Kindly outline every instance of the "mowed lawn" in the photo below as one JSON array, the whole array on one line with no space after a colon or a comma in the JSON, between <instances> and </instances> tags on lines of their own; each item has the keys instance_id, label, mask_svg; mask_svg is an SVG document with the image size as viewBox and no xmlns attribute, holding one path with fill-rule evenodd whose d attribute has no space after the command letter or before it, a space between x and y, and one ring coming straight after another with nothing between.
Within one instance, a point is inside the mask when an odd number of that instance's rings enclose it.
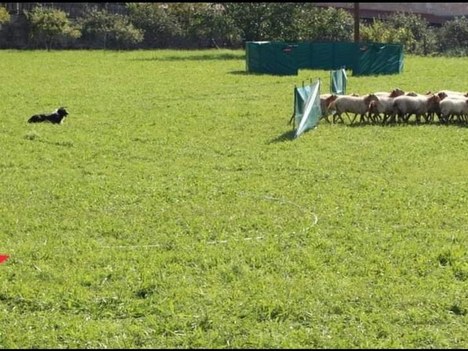
<instances>
[{"instance_id":1,"label":"mowed lawn","mask_svg":"<svg viewBox=\"0 0 468 351\"><path fill-rule=\"evenodd\" d=\"M319 123L319 127L293 140L288 120L293 112L293 86L321 78L321 93L329 93L329 71L301 70L298 76L247 75L244 50L172 51L2 51L0 58L0 254L9 254L9 260L0 265L0 348L468 348L468 130L467 126L430 124L386 126ZM348 74L347 92L366 93L396 88L423 93L444 89L468 91L466 58L425 58L406 55L403 74L361 77ZM31 114L50 112L63 105L70 113L63 125L26 123Z\"/></svg>"}]
</instances>

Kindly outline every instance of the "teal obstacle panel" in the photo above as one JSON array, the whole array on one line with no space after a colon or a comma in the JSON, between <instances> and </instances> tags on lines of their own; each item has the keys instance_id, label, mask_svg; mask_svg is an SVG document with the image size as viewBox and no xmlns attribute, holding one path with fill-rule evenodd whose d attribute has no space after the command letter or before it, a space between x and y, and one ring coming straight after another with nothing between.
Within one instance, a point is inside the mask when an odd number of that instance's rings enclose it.
<instances>
[{"instance_id":1,"label":"teal obstacle panel","mask_svg":"<svg viewBox=\"0 0 468 351\"><path fill-rule=\"evenodd\" d=\"M353 75L365 75L394 74L402 72L404 58L402 45L396 44L343 42L296 42L292 43L282 42L252 42L246 42L246 68L248 73L264 73L282 75L297 75L299 69L315 69L332 70L344 68L353 70Z\"/></svg>"}]
</instances>

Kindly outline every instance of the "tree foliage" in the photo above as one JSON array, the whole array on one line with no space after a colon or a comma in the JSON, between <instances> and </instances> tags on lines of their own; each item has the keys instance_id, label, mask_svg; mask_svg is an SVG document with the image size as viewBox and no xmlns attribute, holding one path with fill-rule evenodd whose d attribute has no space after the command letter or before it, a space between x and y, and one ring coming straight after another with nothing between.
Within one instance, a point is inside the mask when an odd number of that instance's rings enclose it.
<instances>
[{"instance_id":1,"label":"tree foliage","mask_svg":"<svg viewBox=\"0 0 468 351\"><path fill-rule=\"evenodd\" d=\"M102 10L90 9L80 21L84 39L94 43L94 45L105 48L130 48L143 40L144 36L144 30L135 27L130 21L129 17L123 15L110 13L104 9Z\"/></svg>"},{"instance_id":2,"label":"tree foliage","mask_svg":"<svg viewBox=\"0 0 468 351\"><path fill-rule=\"evenodd\" d=\"M76 38L80 37L81 33L77 28L73 26L68 18L68 14L63 11L55 9L42 7L43 6L38 6L25 14L31 26L31 37L39 43L44 45L49 52L56 41L62 37L67 37Z\"/></svg>"},{"instance_id":3,"label":"tree foliage","mask_svg":"<svg viewBox=\"0 0 468 351\"><path fill-rule=\"evenodd\" d=\"M390 26L382 20L377 19L370 24L366 25L360 24L360 36L362 41L376 42L383 43L396 43L405 45L405 47L411 47L414 45L415 41L413 33L407 28L402 27L396 28Z\"/></svg>"},{"instance_id":4,"label":"tree foliage","mask_svg":"<svg viewBox=\"0 0 468 351\"><path fill-rule=\"evenodd\" d=\"M360 29L361 39L364 41L371 41L385 43L393 43L402 44L408 53L426 55L436 51L436 39L434 29L430 27L428 22L419 15L403 13L397 13L390 16L385 20L379 18L368 24L361 24Z\"/></svg>"},{"instance_id":5,"label":"tree foliage","mask_svg":"<svg viewBox=\"0 0 468 351\"><path fill-rule=\"evenodd\" d=\"M410 13L398 12L389 17L389 25L396 30L399 29L403 29L411 33L412 39L402 42L408 52L416 54L422 54L426 55L435 50L435 37L431 29L427 20L420 15Z\"/></svg>"},{"instance_id":6,"label":"tree foliage","mask_svg":"<svg viewBox=\"0 0 468 351\"><path fill-rule=\"evenodd\" d=\"M195 48L218 47L241 48L245 41L353 41L354 33L354 18L348 11L332 7L324 8L310 2L228 2L210 3L133 2L124 4L128 15L108 12L106 3L96 4L75 21L69 20L66 13L60 10L48 8L40 4L27 14L31 40L29 44L44 46L49 50L53 47L66 41L72 42L70 47L101 48ZM441 28L432 27L421 15L399 12L384 19L376 18L370 23L360 23L360 40L387 43L403 44L406 53L425 55L442 53L446 55L464 55L468 53L468 20L464 17L458 17L446 22ZM0 6L0 24L8 22L9 15L5 8Z\"/></svg>"},{"instance_id":7,"label":"tree foliage","mask_svg":"<svg viewBox=\"0 0 468 351\"><path fill-rule=\"evenodd\" d=\"M250 2L243 3L227 3L223 4L226 16L232 19L235 26L239 29L241 37L243 41L254 41L269 40L268 28L271 27L271 8L274 3ZM277 25L281 25L279 22Z\"/></svg>"},{"instance_id":8,"label":"tree foliage","mask_svg":"<svg viewBox=\"0 0 468 351\"><path fill-rule=\"evenodd\" d=\"M8 12L5 7L1 6L0 7L0 25L6 23L10 21L10 16Z\"/></svg>"},{"instance_id":9,"label":"tree foliage","mask_svg":"<svg viewBox=\"0 0 468 351\"><path fill-rule=\"evenodd\" d=\"M455 55L465 55L468 53L466 48L468 47L468 20L463 16L457 17L452 20L445 22L441 28L439 34L439 47L442 52L446 52Z\"/></svg>"},{"instance_id":10,"label":"tree foliage","mask_svg":"<svg viewBox=\"0 0 468 351\"><path fill-rule=\"evenodd\" d=\"M144 37L142 43L144 46L155 47L165 47L169 45L173 39L181 35L182 30L179 24L175 18L169 14L166 6L161 6L161 3L128 3L127 7L129 11L129 17L131 21L136 27L144 32Z\"/></svg>"},{"instance_id":11,"label":"tree foliage","mask_svg":"<svg viewBox=\"0 0 468 351\"><path fill-rule=\"evenodd\" d=\"M297 29L301 40L316 41L352 41L354 30L354 19L349 13L341 9L336 9L331 7L327 8L320 8L311 3L304 4L300 12L298 20L300 24Z\"/></svg>"}]
</instances>

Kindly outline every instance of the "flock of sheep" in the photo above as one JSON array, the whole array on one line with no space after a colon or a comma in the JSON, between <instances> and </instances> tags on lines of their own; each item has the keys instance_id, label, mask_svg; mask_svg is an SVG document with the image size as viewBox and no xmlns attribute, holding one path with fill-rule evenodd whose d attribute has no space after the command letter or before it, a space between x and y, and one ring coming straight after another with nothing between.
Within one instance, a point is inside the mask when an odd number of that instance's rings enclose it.
<instances>
[{"instance_id":1,"label":"flock of sheep","mask_svg":"<svg viewBox=\"0 0 468 351\"><path fill-rule=\"evenodd\" d=\"M413 92L405 92L398 87L390 92L376 92L361 96L357 94L346 95L324 94L320 95L322 118L329 122L329 116L332 115L332 122L335 123L339 121L344 122L343 117L343 113L347 115L352 125L359 115L359 123L379 123L383 124L396 123L407 123L414 114L416 123L421 123L422 119L427 123L435 122L436 116L439 122L444 124L453 123L467 124L468 120L468 93L445 90L435 93L429 92L425 94L420 94ZM353 115L351 118L349 114Z\"/></svg>"}]
</instances>

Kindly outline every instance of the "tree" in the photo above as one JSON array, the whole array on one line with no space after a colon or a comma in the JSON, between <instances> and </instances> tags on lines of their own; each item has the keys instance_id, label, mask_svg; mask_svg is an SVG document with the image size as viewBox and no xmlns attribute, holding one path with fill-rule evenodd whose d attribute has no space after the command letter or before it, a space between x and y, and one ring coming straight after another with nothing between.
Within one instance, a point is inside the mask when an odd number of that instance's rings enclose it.
<instances>
[{"instance_id":1,"label":"tree","mask_svg":"<svg viewBox=\"0 0 468 351\"><path fill-rule=\"evenodd\" d=\"M221 4L211 3L206 3L204 7L199 10L196 14L197 19L196 26L193 26L192 32L199 37L210 41L210 45L215 46L238 46L241 42L240 33L239 29L235 26L233 21L230 17L225 15L225 11Z\"/></svg>"},{"instance_id":2,"label":"tree","mask_svg":"<svg viewBox=\"0 0 468 351\"><path fill-rule=\"evenodd\" d=\"M395 30L404 29L410 32L412 36L408 36L408 41L401 42L407 51L414 54L422 54L426 55L435 50L436 38L433 31L429 27L429 23L421 15L409 13L398 12L388 18L388 25L392 27Z\"/></svg>"},{"instance_id":3,"label":"tree","mask_svg":"<svg viewBox=\"0 0 468 351\"><path fill-rule=\"evenodd\" d=\"M175 19L181 28L180 39L185 46L192 46L203 47L215 45L217 39L220 43L231 42L240 39L239 33L231 18L225 15L225 10L220 4L212 3L172 3L168 5L168 12L171 17Z\"/></svg>"},{"instance_id":4,"label":"tree","mask_svg":"<svg viewBox=\"0 0 468 351\"><path fill-rule=\"evenodd\" d=\"M413 33L408 28L402 27L395 28L391 26L387 23L382 20L378 19L374 19L372 23L367 25L363 24L360 25L360 29L361 37L362 41L376 42L381 43L387 43L402 44L405 48L413 46L415 41Z\"/></svg>"},{"instance_id":5,"label":"tree","mask_svg":"<svg viewBox=\"0 0 468 351\"><path fill-rule=\"evenodd\" d=\"M8 12L5 7L1 6L0 7L0 25L6 23L10 21L10 16Z\"/></svg>"},{"instance_id":6,"label":"tree","mask_svg":"<svg viewBox=\"0 0 468 351\"><path fill-rule=\"evenodd\" d=\"M234 23L234 24L240 31L243 41L251 41L268 40L267 28L269 27L270 10L273 3L263 3L248 2L244 3L223 3L226 15L230 17Z\"/></svg>"},{"instance_id":7,"label":"tree","mask_svg":"<svg viewBox=\"0 0 468 351\"><path fill-rule=\"evenodd\" d=\"M46 49L50 51L53 45L59 38L64 37L74 38L75 39L80 37L81 33L78 28L72 26L65 12L60 10L49 8L44 8L41 6L36 6L31 12L26 12L26 16L31 26L31 37L40 43L45 45Z\"/></svg>"},{"instance_id":8,"label":"tree","mask_svg":"<svg viewBox=\"0 0 468 351\"><path fill-rule=\"evenodd\" d=\"M440 50L447 53L456 54L466 54L466 49L468 46L468 20L464 16L460 16L453 19L444 23L439 32L439 42Z\"/></svg>"},{"instance_id":9,"label":"tree","mask_svg":"<svg viewBox=\"0 0 468 351\"><path fill-rule=\"evenodd\" d=\"M130 21L128 16L117 14L112 14L105 10L101 10L89 9L85 15L80 20L83 36L83 38L101 47L108 48L129 48L142 41L144 37L144 31L135 27Z\"/></svg>"},{"instance_id":10,"label":"tree","mask_svg":"<svg viewBox=\"0 0 468 351\"><path fill-rule=\"evenodd\" d=\"M297 27L298 35L300 40L319 41L351 41L354 33L354 17L343 9L336 9L332 7L326 8L321 8L312 3L304 3L297 16Z\"/></svg>"},{"instance_id":11,"label":"tree","mask_svg":"<svg viewBox=\"0 0 468 351\"><path fill-rule=\"evenodd\" d=\"M126 5L129 12L129 17L134 26L144 32L143 46L148 47L167 47L173 40L181 35L182 31L178 22L168 11L167 4L165 7L160 3L127 3Z\"/></svg>"}]
</instances>

